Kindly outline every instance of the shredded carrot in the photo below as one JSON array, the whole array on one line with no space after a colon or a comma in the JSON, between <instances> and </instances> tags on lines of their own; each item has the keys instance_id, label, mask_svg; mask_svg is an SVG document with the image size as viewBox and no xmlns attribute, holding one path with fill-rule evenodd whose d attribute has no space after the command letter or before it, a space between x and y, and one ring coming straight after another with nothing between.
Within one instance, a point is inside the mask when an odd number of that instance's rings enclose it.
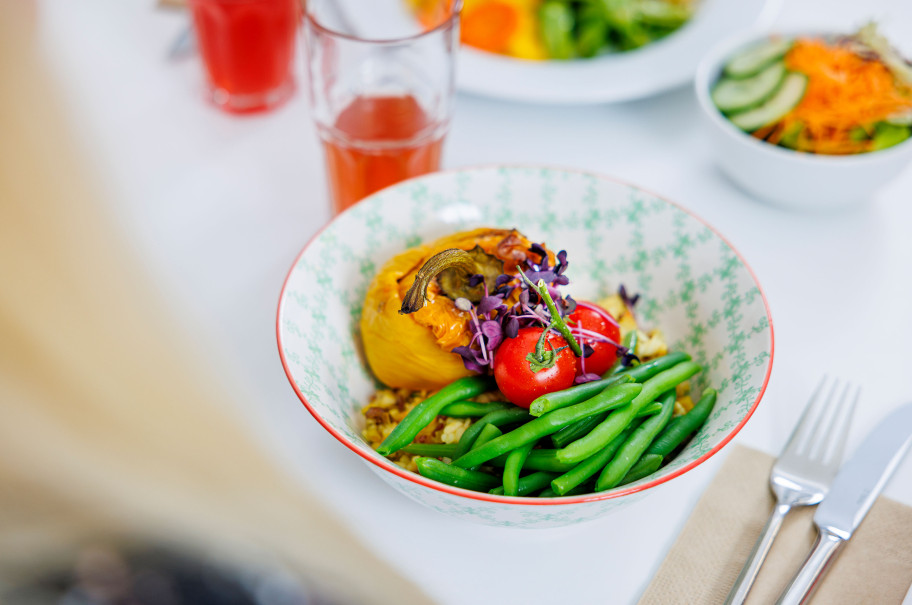
<instances>
[{"instance_id":1,"label":"shredded carrot","mask_svg":"<svg viewBox=\"0 0 912 605\"><path fill-rule=\"evenodd\" d=\"M755 137L762 139L768 140L768 137L774 132L776 128L776 124L765 126L757 130L752 133Z\"/></svg>"},{"instance_id":2,"label":"shredded carrot","mask_svg":"<svg viewBox=\"0 0 912 605\"><path fill-rule=\"evenodd\" d=\"M765 131L762 137L773 143L779 142L784 134L800 127L798 149L823 154L852 154L871 150L870 140L859 140L851 134L859 128L869 129L877 122L894 115L912 110L912 89L898 81L884 63L874 56L863 56L848 46L817 39L798 39L785 58L787 69L808 75L808 86L802 101L770 130Z\"/></svg>"}]
</instances>

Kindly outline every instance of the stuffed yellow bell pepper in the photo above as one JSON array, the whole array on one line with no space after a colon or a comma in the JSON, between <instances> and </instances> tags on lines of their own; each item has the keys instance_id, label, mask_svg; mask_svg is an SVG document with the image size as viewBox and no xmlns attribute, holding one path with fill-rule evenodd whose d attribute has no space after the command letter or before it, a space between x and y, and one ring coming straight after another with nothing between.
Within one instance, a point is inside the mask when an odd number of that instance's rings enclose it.
<instances>
[{"instance_id":1,"label":"stuffed yellow bell pepper","mask_svg":"<svg viewBox=\"0 0 912 605\"><path fill-rule=\"evenodd\" d=\"M468 345L471 339L470 314L457 308L453 298L462 297L479 299L485 285L468 285L468 276L482 274L489 287L501 273L514 274L516 266L525 259L531 242L516 230L481 228L447 236L428 244L407 250L391 259L375 277L366 294L360 325L365 354L375 377L389 387L436 390L458 378L472 374L465 367L460 356L451 352L455 347Z\"/></svg>"}]
</instances>

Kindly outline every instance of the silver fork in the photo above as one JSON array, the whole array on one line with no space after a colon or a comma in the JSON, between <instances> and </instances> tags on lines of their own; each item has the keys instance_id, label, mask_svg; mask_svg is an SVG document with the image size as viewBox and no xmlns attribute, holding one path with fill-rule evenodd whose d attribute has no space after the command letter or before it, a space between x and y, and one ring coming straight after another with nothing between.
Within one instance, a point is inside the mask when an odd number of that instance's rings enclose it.
<instances>
[{"instance_id":1,"label":"silver fork","mask_svg":"<svg viewBox=\"0 0 912 605\"><path fill-rule=\"evenodd\" d=\"M773 467L770 479L771 488L777 498L777 502L760 536L726 600L726 605L744 603L786 515L792 507L816 505L823 500L840 465L851 419L860 391L836 380L827 388L828 379L825 375L817 387L782 453Z\"/></svg>"}]
</instances>

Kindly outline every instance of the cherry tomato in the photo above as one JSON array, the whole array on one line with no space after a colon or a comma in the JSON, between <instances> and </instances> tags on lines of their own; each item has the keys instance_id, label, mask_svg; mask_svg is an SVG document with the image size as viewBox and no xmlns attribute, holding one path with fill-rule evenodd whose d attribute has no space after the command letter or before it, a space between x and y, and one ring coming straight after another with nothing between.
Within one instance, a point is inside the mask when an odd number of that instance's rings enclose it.
<instances>
[{"instance_id":1,"label":"cherry tomato","mask_svg":"<svg viewBox=\"0 0 912 605\"><path fill-rule=\"evenodd\" d=\"M499 389L514 405L527 408L534 399L543 394L568 388L574 384L577 360L564 339L557 334L551 332L543 346L544 352L553 351L565 347L554 356L553 365L534 371L528 355L536 353L536 346L544 329L531 327L520 329L516 338L507 338L497 347L494 358L494 376Z\"/></svg>"},{"instance_id":2,"label":"cherry tomato","mask_svg":"<svg viewBox=\"0 0 912 605\"><path fill-rule=\"evenodd\" d=\"M575 338L577 335L577 328L580 327L599 334L609 339L615 343L620 343L620 330L616 321L606 310L593 303L578 300L575 311L569 317L570 321L568 323ZM582 374L583 362L586 373L603 374L612 366L617 357L617 349L615 345L607 342L601 342L583 337L581 343L589 344L594 350L593 354L583 360L577 358L577 372Z\"/></svg>"}]
</instances>

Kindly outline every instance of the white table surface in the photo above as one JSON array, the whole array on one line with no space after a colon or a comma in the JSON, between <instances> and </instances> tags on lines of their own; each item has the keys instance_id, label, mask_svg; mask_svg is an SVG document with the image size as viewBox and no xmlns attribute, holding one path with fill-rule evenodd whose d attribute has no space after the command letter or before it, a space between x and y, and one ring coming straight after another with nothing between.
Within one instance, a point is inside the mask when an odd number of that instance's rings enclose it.
<instances>
[{"instance_id":1,"label":"white table surface","mask_svg":"<svg viewBox=\"0 0 912 605\"><path fill-rule=\"evenodd\" d=\"M197 58L167 63L166 50L187 21L184 12L156 9L151 0L49 0L41 5L42 44L88 155L102 177L122 229L185 326L206 349L221 351L213 361L235 385L250 428L281 464L318 493L368 545L441 603L634 603L649 582L727 451L665 486L659 494L601 520L571 528L551 530L500 529L457 521L422 507L389 488L311 418L288 385L276 352L274 321L280 285L298 251L329 217L323 163L302 91L277 112L243 119L223 114L201 101L202 79ZM499 162L563 165L611 175L655 191L696 212L726 235L754 269L771 305L776 339L774 370L763 402L735 442L778 453L816 382L824 371L860 382L865 388L850 437L849 452L888 410L912 398L912 313L912 166L865 205L839 214L801 215L762 205L738 191L714 166L691 89L683 88L646 100L615 105L568 108L517 105L460 95L443 162L448 168ZM912 5L904 0L793 0L785 5L776 26L851 28L873 17L911 53ZM905 460L885 493L912 505L912 460Z\"/></svg>"}]
</instances>

